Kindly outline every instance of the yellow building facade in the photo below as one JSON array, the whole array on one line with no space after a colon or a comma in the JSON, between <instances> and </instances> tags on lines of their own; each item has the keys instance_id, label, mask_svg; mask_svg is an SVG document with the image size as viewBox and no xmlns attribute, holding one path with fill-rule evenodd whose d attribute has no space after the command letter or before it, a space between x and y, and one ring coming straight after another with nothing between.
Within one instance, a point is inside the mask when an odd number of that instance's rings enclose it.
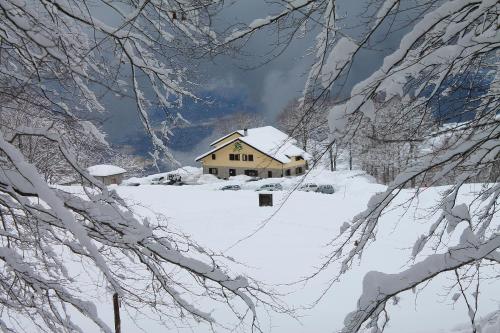
<instances>
[{"instance_id":1,"label":"yellow building facade","mask_svg":"<svg viewBox=\"0 0 500 333\"><path fill-rule=\"evenodd\" d=\"M301 149L295 146L295 140L291 139L280 131L270 126L233 132L219 139L212 143L213 149L197 158L196 161L201 162L204 174L211 174L224 179L238 175L246 175L256 177L267 178L300 175L304 173L308 167L307 158L309 157L307 153Z\"/></svg>"}]
</instances>

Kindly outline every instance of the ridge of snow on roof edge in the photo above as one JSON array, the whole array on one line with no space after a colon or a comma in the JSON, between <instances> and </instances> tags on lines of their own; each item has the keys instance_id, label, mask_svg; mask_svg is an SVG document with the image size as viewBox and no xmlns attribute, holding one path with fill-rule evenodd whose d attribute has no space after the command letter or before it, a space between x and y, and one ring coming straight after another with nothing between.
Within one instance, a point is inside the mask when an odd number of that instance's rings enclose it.
<instances>
[{"instance_id":1,"label":"ridge of snow on roof edge","mask_svg":"<svg viewBox=\"0 0 500 333\"><path fill-rule=\"evenodd\" d=\"M217 143L234 134L237 133L241 135L244 135L243 130L237 130L232 132L231 132L228 134L217 139L209 144L211 146L212 146Z\"/></svg>"}]
</instances>

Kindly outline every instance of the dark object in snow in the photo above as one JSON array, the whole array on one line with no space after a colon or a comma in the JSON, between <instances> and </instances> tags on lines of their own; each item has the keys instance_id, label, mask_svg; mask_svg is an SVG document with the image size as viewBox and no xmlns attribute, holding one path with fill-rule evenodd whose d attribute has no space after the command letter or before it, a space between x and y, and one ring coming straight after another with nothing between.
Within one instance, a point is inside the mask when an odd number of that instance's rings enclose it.
<instances>
[{"instance_id":1,"label":"dark object in snow","mask_svg":"<svg viewBox=\"0 0 500 333\"><path fill-rule=\"evenodd\" d=\"M182 181L182 177L178 174L169 174L167 177L168 181L167 184L170 185L183 185Z\"/></svg>"},{"instance_id":2,"label":"dark object in snow","mask_svg":"<svg viewBox=\"0 0 500 333\"><path fill-rule=\"evenodd\" d=\"M272 194L266 194L260 193L259 196L259 205L260 207L267 206L273 206L273 198Z\"/></svg>"}]
</instances>

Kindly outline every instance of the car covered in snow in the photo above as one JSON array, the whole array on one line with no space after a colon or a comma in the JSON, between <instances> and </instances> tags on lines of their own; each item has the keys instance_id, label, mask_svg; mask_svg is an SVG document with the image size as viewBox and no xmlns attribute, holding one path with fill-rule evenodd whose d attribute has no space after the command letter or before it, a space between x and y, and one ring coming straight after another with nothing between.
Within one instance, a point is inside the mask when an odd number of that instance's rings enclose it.
<instances>
[{"instance_id":1,"label":"car covered in snow","mask_svg":"<svg viewBox=\"0 0 500 333\"><path fill-rule=\"evenodd\" d=\"M313 183L307 183L298 188L301 191L310 192L314 192L318 189L318 185Z\"/></svg>"},{"instance_id":2,"label":"car covered in snow","mask_svg":"<svg viewBox=\"0 0 500 333\"><path fill-rule=\"evenodd\" d=\"M152 178L150 184L153 185L159 185L163 184L163 183L165 179L165 177L163 176L159 177Z\"/></svg>"},{"instance_id":3,"label":"car covered in snow","mask_svg":"<svg viewBox=\"0 0 500 333\"><path fill-rule=\"evenodd\" d=\"M263 185L260 187L255 190L257 191L279 191L283 190L282 185L278 183L274 183L270 184L267 184Z\"/></svg>"},{"instance_id":4,"label":"car covered in snow","mask_svg":"<svg viewBox=\"0 0 500 333\"><path fill-rule=\"evenodd\" d=\"M323 184L325 185L319 185L316 190L316 192L320 193L329 194L333 194L335 191L333 186L328 184Z\"/></svg>"},{"instance_id":5,"label":"car covered in snow","mask_svg":"<svg viewBox=\"0 0 500 333\"><path fill-rule=\"evenodd\" d=\"M219 189L223 191L224 191L228 190L233 191L241 190L241 187L238 185L226 185Z\"/></svg>"}]
</instances>

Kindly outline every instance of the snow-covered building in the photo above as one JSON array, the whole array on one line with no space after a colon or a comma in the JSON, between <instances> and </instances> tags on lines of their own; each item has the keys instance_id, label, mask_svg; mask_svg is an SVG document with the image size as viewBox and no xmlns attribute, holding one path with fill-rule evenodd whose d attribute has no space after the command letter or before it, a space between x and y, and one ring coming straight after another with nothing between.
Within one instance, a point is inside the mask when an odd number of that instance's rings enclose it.
<instances>
[{"instance_id":1,"label":"snow-covered building","mask_svg":"<svg viewBox=\"0 0 500 333\"><path fill-rule=\"evenodd\" d=\"M106 185L117 184L121 184L122 180L123 180L123 176L126 172L126 170L118 166L102 164L103 165L95 165L88 168L87 169L90 175L100 180Z\"/></svg>"},{"instance_id":2,"label":"snow-covered building","mask_svg":"<svg viewBox=\"0 0 500 333\"><path fill-rule=\"evenodd\" d=\"M272 126L254 128L234 131L210 143L213 149L196 158L203 165L203 173L210 174L226 179L231 176L244 175L266 178L289 176L303 174L308 167L308 161L311 157L307 152L297 146L296 140Z\"/></svg>"}]
</instances>

